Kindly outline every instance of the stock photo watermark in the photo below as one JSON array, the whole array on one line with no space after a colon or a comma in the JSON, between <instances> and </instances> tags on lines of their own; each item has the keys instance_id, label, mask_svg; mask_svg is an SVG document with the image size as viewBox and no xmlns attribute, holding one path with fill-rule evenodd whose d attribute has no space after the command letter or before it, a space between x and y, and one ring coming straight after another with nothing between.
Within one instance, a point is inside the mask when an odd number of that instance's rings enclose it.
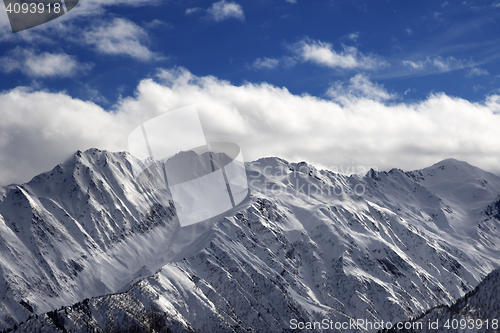
<instances>
[{"instance_id":1,"label":"stock photo watermark","mask_svg":"<svg viewBox=\"0 0 500 333\"><path fill-rule=\"evenodd\" d=\"M344 195L361 197L365 195L366 191L366 186L363 182L359 182L350 184L329 184L321 181L313 183L304 181L312 177L309 167L299 164L296 170L279 169L275 170L272 166L261 167L261 163L257 161L249 164L249 184L251 188L265 195L271 194L276 195L284 194L303 195L308 197L329 196L335 196L340 197ZM346 167L338 166L332 166L326 169L335 173L340 173L344 174L348 172L352 175L356 175L362 178L370 169L379 170L374 166L367 167L360 165L355 166L353 161L351 166ZM286 184L281 181L285 178L287 179Z\"/></svg>"},{"instance_id":2,"label":"stock photo watermark","mask_svg":"<svg viewBox=\"0 0 500 333\"><path fill-rule=\"evenodd\" d=\"M29 1L21 0L4 0L5 7L13 33L23 31L43 24L53 20L65 14L74 8L78 4L79 0L47 0Z\"/></svg>"},{"instance_id":3,"label":"stock photo watermark","mask_svg":"<svg viewBox=\"0 0 500 333\"><path fill-rule=\"evenodd\" d=\"M165 189L170 192L181 227L201 222L221 214L233 208L244 200L249 192L246 171L241 150L239 146L233 143L225 142L207 142L196 107L192 105L165 113L146 122L135 128L129 135L128 141L130 153L138 159L134 169L134 178L156 182L156 190Z\"/></svg>"},{"instance_id":4,"label":"stock photo watermark","mask_svg":"<svg viewBox=\"0 0 500 333\"><path fill-rule=\"evenodd\" d=\"M399 322L394 323L390 321L375 321L363 319L351 319L347 321L336 321L326 318L320 321L300 321L296 319L290 319L289 326L291 330L343 330L358 331L388 330L392 329L405 330L410 330L417 333L425 328L432 331L461 330L474 330L487 329L497 330L499 327L499 319L485 319L457 318L444 320L434 319L436 320Z\"/></svg>"},{"instance_id":5,"label":"stock photo watermark","mask_svg":"<svg viewBox=\"0 0 500 333\"><path fill-rule=\"evenodd\" d=\"M318 171L314 171L303 162L296 164L294 168L284 167L261 166L259 161L245 165L240 147L234 143L224 142L207 142L197 108L192 105L162 114L139 125L129 135L128 140L129 152L138 159L133 166L134 178L156 190L165 190L170 193L181 227L201 222L210 219L226 212L240 204L249 194L250 190L266 194L278 195L282 194L301 195L309 197L328 196L342 196L363 197L366 192L366 185L361 179L368 170L378 168L355 165L354 161L346 168L333 166L329 169L335 173L349 173L360 177L348 177L339 182L331 179L324 175L318 176Z\"/></svg>"}]
</instances>

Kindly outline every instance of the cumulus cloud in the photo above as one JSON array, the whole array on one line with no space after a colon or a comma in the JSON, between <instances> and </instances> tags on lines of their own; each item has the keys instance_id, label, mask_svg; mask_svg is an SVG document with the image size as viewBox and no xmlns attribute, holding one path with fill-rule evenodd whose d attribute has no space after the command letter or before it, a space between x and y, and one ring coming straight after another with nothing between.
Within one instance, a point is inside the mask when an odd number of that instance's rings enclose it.
<instances>
[{"instance_id":1,"label":"cumulus cloud","mask_svg":"<svg viewBox=\"0 0 500 333\"><path fill-rule=\"evenodd\" d=\"M276 68L279 64L279 60L278 59L263 57L265 58L258 58L253 62L251 67L255 69L272 69Z\"/></svg>"},{"instance_id":2,"label":"cumulus cloud","mask_svg":"<svg viewBox=\"0 0 500 333\"><path fill-rule=\"evenodd\" d=\"M232 18L235 18L243 21L245 18L244 13L242 8L239 4L232 2L227 2L224 0L214 3L207 11L209 17L215 21L221 21Z\"/></svg>"},{"instance_id":3,"label":"cumulus cloud","mask_svg":"<svg viewBox=\"0 0 500 333\"><path fill-rule=\"evenodd\" d=\"M0 93L1 116L0 129L0 184L25 181L40 172L49 170L72 154L76 149L85 149L95 146L118 147L112 143L113 137L106 138L102 133L111 132L117 132L113 114L106 112L95 104L75 99L64 93L53 93L38 91L32 91L22 87Z\"/></svg>"},{"instance_id":4,"label":"cumulus cloud","mask_svg":"<svg viewBox=\"0 0 500 333\"><path fill-rule=\"evenodd\" d=\"M122 18L116 18L108 22L101 22L101 24L90 28L83 33L84 40L87 44L94 45L97 51L105 54L120 55L125 55L143 61L147 61L160 58L160 56L151 51L146 45L149 41L147 33L144 29L140 27L133 22Z\"/></svg>"},{"instance_id":5,"label":"cumulus cloud","mask_svg":"<svg viewBox=\"0 0 500 333\"><path fill-rule=\"evenodd\" d=\"M339 52L335 51L332 44L315 40L310 40L306 39L297 43L292 46L292 50L305 62L311 62L323 66L333 68L356 69L374 69L386 66L389 64L377 55L365 55L358 51L355 47L343 46L343 50Z\"/></svg>"},{"instance_id":6,"label":"cumulus cloud","mask_svg":"<svg viewBox=\"0 0 500 333\"><path fill-rule=\"evenodd\" d=\"M211 76L198 77L184 69L162 70L156 77L142 80L133 96L121 100L108 111L90 102L75 99L65 93L49 93L18 88L0 93L0 169L0 183L25 181L35 174L49 169L78 149L93 147L111 150L126 150L128 133L141 123L157 115L190 104L197 104L207 138L211 141L229 141L239 144L247 161L266 156L279 156L292 161L306 160L321 167L339 168L372 166L382 169L397 167L407 170L428 166L444 158L453 157L495 172L500 173L500 144L497 139L500 125L500 95L491 95L480 103L473 103L463 99L436 93L421 101L412 103L396 102L384 88L362 76L356 76L342 89L343 85L328 99L304 95L294 95L286 89L263 83L237 86ZM339 103L339 97L352 91L347 103Z\"/></svg>"},{"instance_id":7,"label":"cumulus cloud","mask_svg":"<svg viewBox=\"0 0 500 333\"><path fill-rule=\"evenodd\" d=\"M81 72L86 72L92 68L91 64L78 62L75 56L72 56L65 53L53 53L45 52L37 54L33 49L24 49L20 47L17 47L5 56L0 58L0 70L9 73L15 71L19 71L26 75L35 78L60 77L69 77Z\"/></svg>"}]
</instances>

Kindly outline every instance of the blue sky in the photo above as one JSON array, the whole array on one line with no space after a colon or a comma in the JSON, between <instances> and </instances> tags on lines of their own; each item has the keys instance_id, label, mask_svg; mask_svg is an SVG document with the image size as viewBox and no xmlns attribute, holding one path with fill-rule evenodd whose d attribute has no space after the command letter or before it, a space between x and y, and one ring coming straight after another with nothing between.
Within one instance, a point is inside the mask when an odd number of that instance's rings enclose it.
<instances>
[{"instance_id":1,"label":"blue sky","mask_svg":"<svg viewBox=\"0 0 500 333\"><path fill-rule=\"evenodd\" d=\"M1 89L10 89L19 85L35 85L51 90L65 89L74 96L85 99L94 98L99 104L114 104L120 95L132 94L138 82L159 67L183 66L198 76L212 75L238 85L246 82L265 82L288 89L295 94L307 93L316 96L324 96L331 84L337 81L345 82L358 73L363 73L403 100L421 99L432 93L440 92L474 101L482 100L486 94L496 93L499 86L500 25L500 5L490 1L462 2L417 1L259 1L251 0L234 2L186 1L143 1L137 6L127 6L125 0L81 15L76 7L72 17L8 37L9 29L3 29L4 40L0 45L2 60ZM28 72L22 64L15 70L7 64L9 57L18 58L19 54L12 51L17 47L32 52L32 58L47 53L68 56L82 69L40 73ZM341 62L351 55L357 63ZM125 32L120 36L111 36L120 32L120 22ZM87 88L99 91L100 99L91 92ZM313 47L307 55L306 46ZM78 6L86 6L84 0Z\"/></svg>"},{"instance_id":2,"label":"blue sky","mask_svg":"<svg viewBox=\"0 0 500 333\"><path fill-rule=\"evenodd\" d=\"M326 167L359 164L365 166L415 168L449 157L464 159L496 172L497 157L500 147L494 133L472 127L468 119L495 125L498 121L498 105L500 90L500 3L495 1L402 1L239 0L235 1L81 0L78 6L63 17L38 27L15 34L11 32L5 11L0 12L0 115L3 119L0 165L9 172L4 181L20 181L59 162L71 151L94 145L113 150L126 149L116 137L121 136L138 121L173 108L204 101L200 112L224 114L204 98L215 95L214 90L222 89L218 100L219 108L238 114L235 122L227 123L228 115L221 119L222 128L233 128L225 132L213 124L206 127L215 137L224 135L248 148L250 158L271 154L293 159L305 159ZM277 143L272 150L267 142L263 148L247 137L268 131L274 115L273 104L276 109L297 98L289 108L305 102L304 109L283 113L282 122L308 123L299 117L319 117L320 109L326 106L331 117L349 122L337 126L351 128L351 134L330 137L330 142L352 142L342 146L322 143L323 135L316 137L315 122L306 127L283 126L289 131L275 129L277 136L267 138L275 142L299 132L315 149L294 142L294 148ZM130 122L110 138L89 139L86 135L89 131L66 133L68 143L62 148L49 138L71 126L60 119L89 126L115 114L115 123L123 123L125 113ZM400 116L400 110L412 109L413 114L394 124L380 123L380 133L374 136L369 128L351 124L372 123L371 117L387 115L392 121ZM456 110L459 122L447 131L449 138L443 138L439 127L448 123L442 109ZM47 112L46 123L29 124L30 115ZM50 104L65 109L51 122ZM411 142L424 136L433 137L434 141L419 144ZM88 123L82 122L74 113L75 103ZM25 123L10 118L13 114L25 114ZM40 150L41 142L47 147L36 159L31 152ZM16 135L27 136L32 135L21 147ZM336 152L337 160L322 158L329 152ZM263 116L260 130L251 121ZM406 133L414 133L406 142L400 137ZM91 109L100 114L91 122ZM155 93L163 89L162 97L155 100ZM23 172L13 165L27 164ZM234 130L237 123L247 129ZM47 111L38 110L46 102ZM132 108L138 115L130 116ZM175 97L165 98L175 91ZM422 117L427 112L435 116ZM266 109L265 114L254 110Z\"/></svg>"}]
</instances>

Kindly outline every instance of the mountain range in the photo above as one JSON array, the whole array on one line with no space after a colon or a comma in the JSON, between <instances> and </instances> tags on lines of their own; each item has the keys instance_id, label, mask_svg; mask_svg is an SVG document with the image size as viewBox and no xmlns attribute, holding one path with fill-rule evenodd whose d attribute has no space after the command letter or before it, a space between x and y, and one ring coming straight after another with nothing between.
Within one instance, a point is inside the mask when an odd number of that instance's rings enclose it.
<instances>
[{"instance_id":1,"label":"mountain range","mask_svg":"<svg viewBox=\"0 0 500 333\"><path fill-rule=\"evenodd\" d=\"M91 149L84 152L78 151L66 162L22 185L11 185L0 188L0 329L21 332L135 332L158 325L173 332L254 332L319 331L366 332L378 331L370 323L406 321L439 306L450 307L471 292L491 272L500 265L500 177L461 161L447 159L425 169L407 172L397 169L386 172L371 169L364 175L346 175L318 169L305 162L291 163L279 158L265 158L246 164L250 193L244 201L221 216L181 228L169 190L158 186L154 178L136 178L133 171L139 163L132 155ZM353 321L366 324L353 327Z\"/></svg>"}]
</instances>

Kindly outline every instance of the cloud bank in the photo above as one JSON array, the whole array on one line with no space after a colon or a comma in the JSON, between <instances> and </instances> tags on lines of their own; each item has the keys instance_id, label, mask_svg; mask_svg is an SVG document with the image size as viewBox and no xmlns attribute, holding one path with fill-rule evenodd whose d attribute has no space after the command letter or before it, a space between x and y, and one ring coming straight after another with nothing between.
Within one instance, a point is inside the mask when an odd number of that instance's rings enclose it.
<instances>
[{"instance_id":1,"label":"cloud bank","mask_svg":"<svg viewBox=\"0 0 500 333\"><path fill-rule=\"evenodd\" d=\"M408 170L425 167L445 158L453 157L500 174L500 144L497 133L500 126L500 95L491 95L481 103L473 103L460 98L437 94L415 103L399 103L381 86L371 82L364 76L356 76L346 85L333 85L326 98L292 94L288 90L265 83L237 85L210 76L198 77L181 68L160 71L157 76L142 80L138 86L135 95L121 100L109 111L89 102L76 99L66 94L31 90L21 87L0 93L0 169L0 184L26 181L36 174L50 169L67 158L78 149L82 150L93 147L115 151L127 149L127 138L130 131L141 123L157 115L186 105L197 104L208 140L214 141L229 141L239 144L247 161L266 156L279 156L292 161L305 160L319 166L340 170L355 167L376 167L382 170L396 167Z\"/></svg>"}]
</instances>

